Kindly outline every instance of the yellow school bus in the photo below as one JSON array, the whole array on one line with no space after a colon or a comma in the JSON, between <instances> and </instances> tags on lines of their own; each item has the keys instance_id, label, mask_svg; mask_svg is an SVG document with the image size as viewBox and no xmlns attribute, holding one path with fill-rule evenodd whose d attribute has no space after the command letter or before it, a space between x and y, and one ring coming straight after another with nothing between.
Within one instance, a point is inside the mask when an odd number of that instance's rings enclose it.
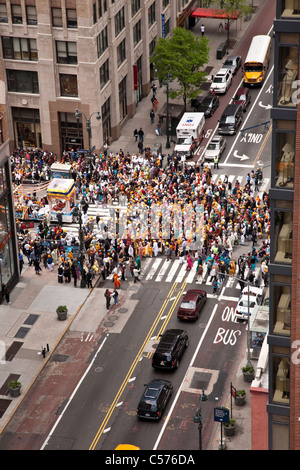
<instances>
[{"instance_id":1,"label":"yellow school bus","mask_svg":"<svg viewBox=\"0 0 300 470\"><path fill-rule=\"evenodd\" d=\"M270 36L264 35L259 35L253 37L246 59L244 63L243 70L244 75L243 78L244 86L248 86L262 85L266 75L269 63L271 51L271 40Z\"/></svg>"}]
</instances>

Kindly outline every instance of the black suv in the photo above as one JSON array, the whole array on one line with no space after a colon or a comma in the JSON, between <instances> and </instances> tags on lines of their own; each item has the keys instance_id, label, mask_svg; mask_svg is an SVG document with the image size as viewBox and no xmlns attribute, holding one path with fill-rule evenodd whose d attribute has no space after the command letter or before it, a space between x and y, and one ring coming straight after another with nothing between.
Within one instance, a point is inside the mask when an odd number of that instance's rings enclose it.
<instances>
[{"instance_id":1,"label":"black suv","mask_svg":"<svg viewBox=\"0 0 300 470\"><path fill-rule=\"evenodd\" d=\"M159 344L153 356L152 361L152 367L159 369L177 369L179 365L179 362L184 352L188 345L188 335L186 331L181 329L170 329L165 332L162 336Z\"/></svg>"},{"instance_id":2,"label":"black suv","mask_svg":"<svg viewBox=\"0 0 300 470\"><path fill-rule=\"evenodd\" d=\"M139 418L159 421L161 418L168 401L171 396L173 392L173 386L171 382L167 380L159 379L153 379L149 384L145 384L146 388L144 393L138 405L137 410L137 417Z\"/></svg>"}]
</instances>

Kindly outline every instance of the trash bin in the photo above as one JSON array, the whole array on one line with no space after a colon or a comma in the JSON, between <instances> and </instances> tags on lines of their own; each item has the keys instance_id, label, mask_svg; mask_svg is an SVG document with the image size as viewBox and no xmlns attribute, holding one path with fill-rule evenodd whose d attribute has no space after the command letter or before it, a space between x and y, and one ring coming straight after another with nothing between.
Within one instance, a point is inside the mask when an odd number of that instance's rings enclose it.
<instances>
[{"instance_id":1,"label":"trash bin","mask_svg":"<svg viewBox=\"0 0 300 470\"><path fill-rule=\"evenodd\" d=\"M217 49L216 54L216 59L222 59L226 52L226 43L220 43L220 44Z\"/></svg>"}]
</instances>

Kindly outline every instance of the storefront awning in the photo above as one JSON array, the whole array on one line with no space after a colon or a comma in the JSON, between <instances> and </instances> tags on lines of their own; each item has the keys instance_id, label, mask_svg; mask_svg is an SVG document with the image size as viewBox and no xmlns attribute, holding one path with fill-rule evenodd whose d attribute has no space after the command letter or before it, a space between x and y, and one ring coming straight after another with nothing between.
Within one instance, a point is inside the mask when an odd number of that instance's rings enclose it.
<instances>
[{"instance_id":1,"label":"storefront awning","mask_svg":"<svg viewBox=\"0 0 300 470\"><path fill-rule=\"evenodd\" d=\"M199 8L198 8L193 11L190 16L193 17L209 18L222 19L226 20L227 19L236 20L240 17L240 12L236 11L231 14L227 14L225 10L219 9Z\"/></svg>"}]
</instances>

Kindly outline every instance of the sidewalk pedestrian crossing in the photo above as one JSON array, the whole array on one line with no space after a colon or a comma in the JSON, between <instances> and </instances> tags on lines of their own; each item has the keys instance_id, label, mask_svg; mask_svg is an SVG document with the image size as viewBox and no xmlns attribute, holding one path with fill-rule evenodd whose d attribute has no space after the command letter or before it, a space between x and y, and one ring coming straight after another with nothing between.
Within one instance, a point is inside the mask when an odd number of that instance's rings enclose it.
<instances>
[{"instance_id":1,"label":"sidewalk pedestrian crossing","mask_svg":"<svg viewBox=\"0 0 300 470\"><path fill-rule=\"evenodd\" d=\"M206 262L203 263L203 273L201 277L197 276L197 261L194 260L192 270L187 270L187 263L185 260L182 264L179 259L172 259L168 261L165 256L159 256L156 258L143 258L141 265L141 272L139 279L146 282L174 283L175 282L181 284L184 280L188 285L195 284L195 288L201 288L201 286L212 286L212 282L211 277L208 273ZM235 275L231 277L226 275L222 284L222 288L229 288L241 290L241 287L239 281L239 270L237 265L237 267ZM254 272L255 277L261 277L261 267L258 263ZM127 263L126 271L127 281L132 277ZM249 269L247 266L244 273L244 279L246 279L249 273ZM113 279L113 272L107 277L108 281ZM263 287L263 282L260 286Z\"/></svg>"},{"instance_id":2,"label":"sidewalk pedestrian crossing","mask_svg":"<svg viewBox=\"0 0 300 470\"><path fill-rule=\"evenodd\" d=\"M95 221L96 217L99 216L104 224L108 224L110 219L112 215L112 211L115 211L118 206L121 212L126 213L126 206L110 205L112 206L93 203L90 203L88 209L86 218L88 221L91 217ZM74 223L68 224L64 223L63 228L67 234L71 234L79 239L79 223ZM264 178L262 183L259 187L259 191L254 193L255 197L259 196L262 200L263 192L267 191L270 182L270 178ZM238 179L241 186L246 185L246 176L228 175L228 180L233 186ZM226 174L221 174L213 173L212 176L211 181L215 183L219 181L223 182ZM95 233L97 234L98 227L94 226Z\"/></svg>"}]
</instances>

